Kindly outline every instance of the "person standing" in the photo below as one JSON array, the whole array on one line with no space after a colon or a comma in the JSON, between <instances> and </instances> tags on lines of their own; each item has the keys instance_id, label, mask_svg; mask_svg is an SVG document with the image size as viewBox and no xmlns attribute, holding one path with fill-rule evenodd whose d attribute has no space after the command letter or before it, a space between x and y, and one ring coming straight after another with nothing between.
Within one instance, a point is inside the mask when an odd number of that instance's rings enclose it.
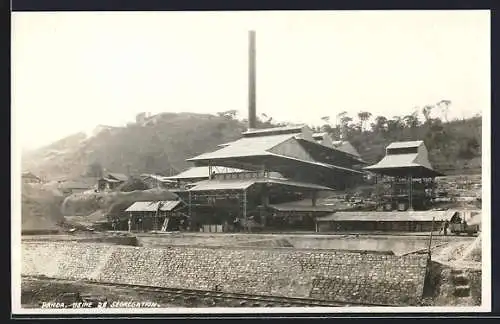
<instances>
[{"instance_id":1,"label":"person standing","mask_svg":"<svg viewBox=\"0 0 500 324\"><path fill-rule=\"evenodd\" d=\"M447 235L449 224L448 220L446 220L444 224L443 233L444 231L444 236L448 236Z\"/></svg>"},{"instance_id":2,"label":"person standing","mask_svg":"<svg viewBox=\"0 0 500 324\"><path fill-rule=\"evenodd\" d=\"M138 231L141 232L143 231L142 221L142 217L139 217L138 220Z\"/></svg>"},{"instance_id":3,"label":"person standing","mask_svg":"<svg viewBox=\"0 0 500 324\"><path fill-rule=\"evenodd\" d=\"M132 222L131 217L129 217L128 222L128 232L131 232Z\"/></svg>"}]
</instances>

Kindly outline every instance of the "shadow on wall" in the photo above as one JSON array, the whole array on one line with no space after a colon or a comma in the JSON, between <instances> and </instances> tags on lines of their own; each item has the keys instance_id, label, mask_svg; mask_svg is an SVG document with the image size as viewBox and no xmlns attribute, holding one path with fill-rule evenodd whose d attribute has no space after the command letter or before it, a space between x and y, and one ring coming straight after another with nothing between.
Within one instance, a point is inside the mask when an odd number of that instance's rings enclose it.
<instances>
[{"instance_id":1,"label":"shadow on wall","mask_svg":"<svg viewBox=\"0 0 500 324\"><path fill-rule=\"evenodd\" d=\"M431 301L431 306L481 306L481 270L459 269L455 269L431 260L428 273L426 277L424 287L424 300Z\"/></svg>"}]
</instances>

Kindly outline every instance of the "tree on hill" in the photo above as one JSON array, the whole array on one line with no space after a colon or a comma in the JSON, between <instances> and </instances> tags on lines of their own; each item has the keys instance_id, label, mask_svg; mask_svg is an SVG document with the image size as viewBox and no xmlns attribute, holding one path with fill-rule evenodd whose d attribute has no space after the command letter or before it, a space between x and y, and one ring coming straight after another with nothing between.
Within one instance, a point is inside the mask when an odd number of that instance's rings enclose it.
<instances>
[{"instance_id":1,"label":"tree on hill","mask_svg":"<svg viewBox=\"0 0 500 324\"><path fill-rule=\"evenodd\" d=\"M440 108L443 114L445 121L448 122L448 116L449 106L451 105L451 101L450 100L446 100L442 99L444 100L439 101L436 105Z\"/></svg>"},{"instance_id":2,"label":"tree on hill","mask_svg":"<svg viewBox=\"0 0 500 324\"><path fill-rule=\"evenodd\" d=\"M324 123L322 130L327 132L334 138L341 138L350 142L360 153L364 160L370 163L377 163L384 155L386 146L394 141L423 140L429 150L430 158L435 168L443 170L459 169L466 165L470 168L480 168L481 146L481 118L477 116L473 118L461 121L444 122L439 118L431 118L434 105L426 105L421 110L417 108L412 113L402 116L394 116L390 118L383 116L376 116L370 128L362 132L360 124L352 124L352 118L345 112L339 113L340 121L339 127L329 127L328 120L323 118ZM425 119L423 123L419 120L419 110L423 114ZM444 101L440 105L449 105L450 101ZM358 113L360 121L366 117Z\"/></svg>"},{"instance_id":3,"label":"tree on hill","mask_svg":"<svg viewBox=\"0 0 500 324\"><path fill-rule=\"evenodd\" d=\"M360 127L362 131L366 129L365 128L366 123L372 115L370 112L363 111L358 113L358 117L360 122Z\"/></svg>"}]
</instances>

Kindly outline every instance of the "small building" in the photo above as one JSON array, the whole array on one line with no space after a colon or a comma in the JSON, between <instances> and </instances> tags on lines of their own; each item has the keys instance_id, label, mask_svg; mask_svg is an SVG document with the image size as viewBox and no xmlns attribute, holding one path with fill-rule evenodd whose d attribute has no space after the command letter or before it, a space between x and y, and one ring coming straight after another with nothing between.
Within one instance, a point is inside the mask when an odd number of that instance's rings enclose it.
<instances>
[{"instance_id":1,"label":"small building","mask_svg":"<svg viewBox=\"0 0 500 324\"><path fill-rule=\"evenodd\" d=\"M165 201L139 201L134 203L125 210L125 215L124 219L131 220L132 228L133 231L144 231L159 230L164 231L175 230L179 230L182 221L185 221L189 218L182 212L185 206L185 204L180 200L169 200Z\"/></svg>"},{"instance_id":2,"label":"small building","mask_svg":"<svg viewBox=\"0 0 500 324\"><path fill-rule=\"evenodd\" d=\"M58 187L61 192L65 195L70 195L72 194L85 192L96 188L93 185L82 180L70 180L68 181L60 181Z\"/></svg>"},{"instance_id":3,"label":"small building","mask_svg":"<svg viewBox=\"0 0 500 324\"><path fill-rule=\"evenodd\" d=\"M166 189L174 187L177 182L178 181L168 179L167 177L161 175L151 174L141 174L140 177L142 181L152 188L162 188Z\"/></svg>"},{"instance_id":4,"label":"small building","mask_svg":"<svg viewBox=\"0 0 500 324\"><path fill-rule=\"evenodd\" d=\"M319 232L347 232L358 231L409 232L422 232L439 231L446 220L450 221L459 212L451 210L449 211L418 211L396 212L355 212L351 211L347 212L336 212L316 219L316 230Z\"/></svg>"},{"instance_id":5,"label":"small building","mask_svg":"<svg viewBox=\"0 0 500 324\"><path fill-rule=\"evenodd\" d=\"M98 181L98 190L100 191L109 190L113 190L128 180L128 176L125 175L120 173L113 173L107 172L104 177L100 178Z\"/></svg>"},{"instance_id":6,"label":"small building","mask_svg":"<svg viewBox=\"0 0 500 324\"><path fill-rule=\"evenodd\" d=\"M23 183L40 183L42 182L41 178L28 171L22 173L22 179Z\"/></svg>"},{"instance_id":7,"label":"small building","mask_svg":"<svg viewBox=\"0 0 500 324\"><path fill-rule=\"evenodd\" d=\"M350 142L338 140L338 141L333 140L331 136L328 133L325 132L321 133L314 133L313 138L317 143L325 146L331 148L333 148L339 151L346 153L364 163L359 153L356 149Z\"/></svg>"}]
</instances>

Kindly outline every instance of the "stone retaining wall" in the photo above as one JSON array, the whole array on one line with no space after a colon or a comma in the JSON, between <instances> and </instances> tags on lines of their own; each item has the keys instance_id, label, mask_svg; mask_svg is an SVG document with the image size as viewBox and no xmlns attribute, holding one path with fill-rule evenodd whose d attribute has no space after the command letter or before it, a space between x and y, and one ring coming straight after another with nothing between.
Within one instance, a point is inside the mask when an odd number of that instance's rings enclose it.
<instances>
[{"instance_id":1,"label":"stone retaining wall","mask_svg":"<svg viewBox=\"0 0 500 324\"><path fill-rule=\"evenodd\" d=\"M146 248L98 244L99 243L22 242L22 274L68 279L83 279L107 282L190 289L214 290L293 297L310 297L352 302L400 305L416 305L422 296L426 266L426 255L409 255L401 257L379 253L340 251L301 250L284 248L277 249L253 248L212 248L190 247Z\"/></svg>"}]
</instances>

